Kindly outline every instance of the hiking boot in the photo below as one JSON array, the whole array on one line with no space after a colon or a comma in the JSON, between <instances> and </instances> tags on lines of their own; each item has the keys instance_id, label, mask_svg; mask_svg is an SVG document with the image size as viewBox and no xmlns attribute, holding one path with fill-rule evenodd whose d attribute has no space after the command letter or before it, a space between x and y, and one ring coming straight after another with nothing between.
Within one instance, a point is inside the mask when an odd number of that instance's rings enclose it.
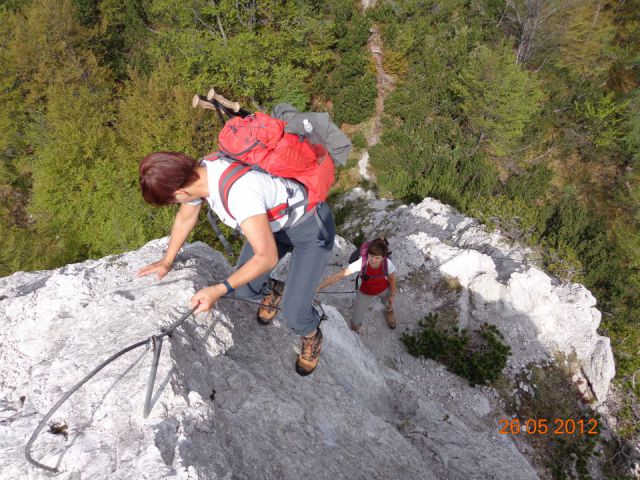
<instances>
[{"instance_id":1,"label":"hiking boot","mask_svg":"<svg viewBox=\"0 0 640 480\"><path fill-rule=\"evenodd\" d=\"M386 309L385 314L386 321L390 329L395 329L396 327L396 321L395 319L393 310L387 310Z\"/></svg>"},{"instance_id":2,"label":"hiking boot","mask_svg":"<svg viewBox=\"0 0 640 480\"><path fill-rule=\"evenodd\" d=\"M358 325L352 324L351 326L351 330L356 333L359 334L361 334L362 325Z\"/></svg>"},{"instance_id":3,"label":"hiking boot","mask_svg":"<svg viewBox=\"0 0 640 480\"><path fill-rule=\"evenodd\" d=\"M267 325L271 323L277 314L277 308L281 301L285 285L284 282L276 280L271 280L272 284L270 292L262 300L257 313L257 319L260 324Z\"/></svg>"},{"instance_id":4,"label":"hiking boot","mask_svg":"<svg viewBox=\"0 0 640 480\"><path fill-rule=\"evenodd\" d=\"M296 366L296 370L299 375L304 376L308 375L314 371L318 363L323 340L323 336L319 327L318 327L314 336L310 338L302 337L301 352L297 359Z\"/></svg>"}]
</instances>

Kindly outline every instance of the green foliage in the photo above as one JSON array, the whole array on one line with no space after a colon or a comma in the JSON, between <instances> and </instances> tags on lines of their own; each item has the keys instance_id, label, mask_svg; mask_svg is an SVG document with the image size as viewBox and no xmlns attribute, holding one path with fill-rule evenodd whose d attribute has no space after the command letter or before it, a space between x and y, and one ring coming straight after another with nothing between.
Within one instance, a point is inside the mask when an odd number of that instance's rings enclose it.
<instances>
[{"instance_id":1,"label":"green foliage","mask_svg":"<svg viewBox=\"0 0 640 480\"><path fill-rule=\"evenodd\" d=\"M575 111L580 123L586 131L586 136L588 140L598 147L608 148L614 145L624 133L621 128L623 120L623 114L629 102L616 103L615 94L611 92L594 98L588 98L581 102L575 102Z\"/></svg>"},{"instance_id":2,"label":"green foliage","mask_svg":"<svg viewBox=\"0 0 640 480\"><path fill-rule=\"evenodd\" d=\"M24 9L22 20L15 23L11 39L6 46L11 68L25 93L23 99L25 106L40 110L44 107L43 101L46 97L48 86L54 84L71 84L84 81L93 82L106 82L110 80L108 71L98 65L98 60L90 50L91 32L81 26L75 18L75 10L70 0L35 0Z\"/></svg>"},{"instance_id":3,"label":"green foliage","mask_svg":"<svg viewBox=\"0 0 640 480\"><path fill-rule=\"evenodd\" d=\"M510 239L516 241L531 241L535 234L538 228L540 211L537 208L519 197L511 199L503 195L496 195L496 196L474 200L469 206L480 220L491 228L499 228L501 234Z\"/></svg>"},{"instance_id":4,"label":"green foliage","mask_svg":"<svg viewBox=\"0 0 640 480\"><path fill-rule=\"evenodd\" d=\"M476 145L465 139L456 124L443 118L436 118L429 128L420 128L413 130L398 128L386 130L381 137L381 142L369 149L371 164L375 169L380 187L397 197L412 201L418 201L427 196L435 197L460 208L466 207L470 201L478 196L489 195L497 181L497 171L477 150ZM453 145L447 145L446 140L452 140Z\"/></svg>"},{"instance_id":5,"label":"green foliage","mask_svg":"<svg viewBox=\"0 0 640 480\"><path fill-rule=\"evenodd\" d=\"M535 166L519 175L511 175L508 179L505 186L505 194L510 197L517 197L529 203L544 198L550 188L550 183L553 176L553 171L543 164Z\"/></svg>"},{"instance_id":6,"label":"green foliage","mask_svg":"<svg viewBox=\"0 0 640 480\"><path fill-rule=\"evenodd\" d=\"M333 7L335 16L334 31L337 42L336 47L340 55L331 65L325 66L332 69L327 71L326 76L320 89L326 97L331 100L333 108L333 119L338 124L345 122L352 124L360 123L373 115L377 93L376 83L373 68L369 63L369 58L363 47L369 36L370 20L360 14L353 2L338 2Z\"/></svg>"},{"instance_id":7,"label":"green foliage","mask_svg":"<svg viewBox=\"0 0 640 480\"><path fill-rule=\"evenodd\" d=\"M619 276L624 268L618 253L610 251L611 240L602 222L570 192L560 198L548 217L544 228L542 245L546 249L544 260L547 267L555 274L566 279L572 278L576 281L583 281L592 288L599 297L602 306L607 309L611 304L611 294L614 293L613 285L619 281L626 282L625 278Z\"/></svg>"},{"instance_id":8,"label":"green foliage","mask_svg":"<svg viewBox=\"0 0 640 480\"><path fill-rule=\"evenodd\" d=\"M334 111L333 118L336 123L340 124L344 122L352 124L360 123L370 117L373 113L375 106L375 101L377 94L375 79L373 75L369 73L355 78L347 85L340 89L333 99L334 105Z\"/></svg>"},{"instance_id":9,"label":"green foliage","mask_svg":"<svg viewBox=\"0 0 640 480\"><path fill-rule=\"evenodd\" d=\"M351 136L351 140L354 147L354 148L358 149L362 149L367 147L367 141L365 137L362 132L357 132Z\"/></svg>"},{"instance_id":10,"label":"green foliage","mask_svg":"<svg viewBox=\"0 0 640 480\"><path fill-rule=\"evenodd\" d=\"M328 82L324 90L326 95L333 101L333 119L338 124L345 122L353 124L360 123L373 115L377 93L375 78L373 74L367 70L368 64L361 53L355 53L351 52L343 55L334 71L329 77Z\"/></svg>"},{"instance_id":11,"label":"green foliage","mask_svg":"<svg viewBox=\"0 0 640 480\"><path fill-rule=\"evenodd\" d=\"M577 246L587 239L588 232L592 225L593 217L587 208L581 204L575 196L568 192L557 204L555 210L547 222L545 233L545 237L553 240L565 242L571 245Z\"/></svg>"},{"instance_id":12,"label":"green foliage","mask_svg":"<svg viewBox=\"0 0 640 480\"><path fill-rule=\"evenodd\" d=\"M276 67L274 74L274 81L271 89L271 93L270 97L273 99L270 106L284 102L289 103L301 111L306 111L310 101L310 97L307 91L306 85L307 75L303 70L297 69L289 64Z\"/></svg>"},{"instance_id":13,"label":"green foliage","mask_svg":"<svg viewBox=\"0 0 640 480\"><path fill-rule=\"evenodd\" d=\"M549 42L549 47L541 54L551 58L555 67L561 69L573 82L581 82L588 81L595 84L605 81L613 60L612 47L615 31L612 21L612 9L607 9L599 0L584 0L572 5L568 8L560 9L558 14L551 16L543 34Z\"/></svg>"},{"instance_id":14,"label":"green foliage","mask_svg":"<svg viewBox=\"0 0 640 480\"><path fill-rule=\"evenodd\" d=\"M94 53L101 58L103 63L108 64L117 79L122 80L127 78L129 69L147 73L152 69L146 49L152 41L152 33L148 28L147 8L150 2L146 0L100 0L98 14L92 46Z\"/></svg>"},{"instance_id":15,"label":"green foliage","mask_svg":"<svg viewBox=\"0 0 640 480\"><path fill-rule=\"evenodd\" d=\"M502 389L508 413L519 419L521 425L525 425L529 419L536 422L535 432L524 436L523 440L531 444L538 453L553 479L590 479L589 464L597 459L598 455L596 448L601 442L601 434L603 430L603 419L589 408L587 400L570 378L578 368L574 359L561 356L555 362L544 367L534 366L518 375L513 383ZM576 426L574 434L567 434L567 420L573 421ZM548 431L544 434L540 433L540 419L546 420ZM527 391L517 387L524 383L529 386ZM589 430L596 433L589 434Z\"/></svg>"},{"instance_id":16,"label":"green foliage","mask_svg":"<svg viewBox=\"0 0 640 480\"><path fill-rule=\"evenodd\" d=\"M496 154L502 156L515 146L523 134L525 128L532 120L539 110L543 94L534 78L516 64L514 55L509 45L504 44L494 48L480 44L471 53L469 64L460 72L458 80L452 86L454 91L461 99L460 108L472 132L480 138L487 138Z\"/></svg>"},{"instance_id":17,"label":"green foliage","mask_svg":"<svg viewBox=\"0 0 640 480\"><path fill-rule=\"evenodd\" d=\"M553 244L543 243L543 247L542 256L545 269L550 273L568 282L579 282L584 281L584 270L576 252L572 247L562 240L558 240Z\"/></svg>"},{"instance_id":18,"label":"green foliage","mask_svg":"<svg viewBox=\"0 0 640 480\"><path fill-rule=\"evenodd\" d=\"M636 168L640 167L640 89L637 89L635 95L634 101L629 102L630 110L627 115L626 123L626 127L627 132L624 138L624 142L627 149L631 164Z\"/></svg>"},{"instance_id":19,"label":"green foliage","mask_svg":"<svg viewBox=\"0 0 640 480\"><path fill-rule=\"evenodd\" d=\"M556 445L552 456L548 459L549 469L554 478L559 480L582 479L586 480L592 478L588 468L591 457L598 454L595 450L598 442L595 436L581 436L579 442L564 436L556 440ZM585 418L580 419L585 421Z\"/></svg>"},{"instance_id":20,"label":"green foliage","mask_svg":"<svg viewBox=\"0 0 640 480\"><path fill-rule=\"evenodd\" d=\"M344 31L344 35L339 39L336 46L340 52L348 52L356 50L365 45L370 35L370 31L371 23L367 17L356 14L351 17L351 22Z\"/></svg>"},{"instance_id":21,"label":"green foliage","mask_svg":"<svg viewBox=\"0 0 640 480\"><path fill-rule=\"evenodd\" d=\"M49 100L47 113L33 129L30 136L37 151L33 167L34 193L30 210L39 227L59 237L59 242L71 259L87 255L90 242L87 235L96 212L93 203L93 197L97 186L91 172L95 165L111 155L114 147L113 133L103 127L114 114L109 108L105 108L107 92L95 92L84 86L61 86L48 89Z\"/></svg>"},{"instance_id":22,"label":"green foliage","mask_svg":"<svg viewBox=\"0 0 640 480\"><path fill-rule=\"evenodd\" d=\"M481 385L495 381L499 376L506 365L511 348L502 342L503 337L495 325L485 324L474 332L473 339L466 330L458 332L453 329L444 330L439 327L437 315L430 314L419 322L420 330L414 334L403 333L401 339L410 354L433 359L444 364L454 373L468 379L471 386Z\"/></svg>"},{"instance_id":23,"label":"green foliage","mask_svg":"<svg viewBox=\"0 0 640 480\"><path fill-rule=\"evenodd\" d=\"M190 4L156 1L150 7L149 14L157 29L157 36L149 51L150 58L156 62L170 60L173 71L182 76L182 83L196 89L206 89L213 85L226 95L240 100L248 99L255 104L245 103L250 108L260 106L266 109L283 100L293 101L297 106L305 106L309 99L309 71L331 62L332 54L327 50L333 41L330 34L331 24L318 18L305 18L307 7L298 2L259 2L254 10L249 4L240 6L237 2L223 0L219 2L197 1ZM293 91L287 96L287 82Z\"/></svg>"}]
</instances>

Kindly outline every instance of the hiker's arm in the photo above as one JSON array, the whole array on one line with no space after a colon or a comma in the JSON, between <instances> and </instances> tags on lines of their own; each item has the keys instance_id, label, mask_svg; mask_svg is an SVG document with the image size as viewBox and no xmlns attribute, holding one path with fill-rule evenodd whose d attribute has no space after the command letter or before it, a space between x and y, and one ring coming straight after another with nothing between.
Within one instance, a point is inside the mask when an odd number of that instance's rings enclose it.
<instances>
[{"instance_id":1,"label":"hiker's arm","mask_svg":"<svg viewBox=\"0 0 640 480\"><path fill-rule=\"evenodd\" d=\"M171 231L169 244L165 253L164 257L160 260L144 267L137 272L137 276L142 276L157 272L157 278L161 279L171 270L174 261L180 249L197 223L201 205L190 205L183 202L176 216Z\"/></svg>"},{"instance_id":2,"label":"hiker's arm","mask_svg":"<svg viewBox=\"0 0 640 480\"><path fill-rule=\"evenodd\" d=\"M316 289L316 293L317 292L327 287L352 274L347 268L343 270L338 272L337 273L326 278L320 283Z\"/></svg>"},{"instance_id":3,"label":"hiker's arm","mask_svg":"<svg viewBox=\"0 0 640 480\"><path fill-rule=\"evenodd\" d=\"M274 268L278 262L278 253L274 237L266 214L259 214L248 218L240 224L242 231L252 248L254 255L228 278L228 282L234 289L246 284ZM198 305L195 313L209 310L227 291L226 286L221 283L203 289L196 293L189 303L191 307Z\"/></svg>"},{"instance_id":4,"label":"hiker's arm","mask_svg":"<svg viewBox=\"0 0 640 480\"><path fill-rule=\"evenodd\" d=\"M390 273L388 276L390 286L390 290L391 292L389 300L390 304L393 304L397 291L397 286L395 273Z\"/></svg>"}]
</instances>

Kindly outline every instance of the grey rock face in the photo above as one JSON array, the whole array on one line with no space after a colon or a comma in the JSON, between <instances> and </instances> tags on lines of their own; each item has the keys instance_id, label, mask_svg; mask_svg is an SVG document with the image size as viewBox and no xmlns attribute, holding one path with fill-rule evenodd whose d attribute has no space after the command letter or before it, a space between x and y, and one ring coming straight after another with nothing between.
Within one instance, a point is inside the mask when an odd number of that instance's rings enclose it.
<instances>
[{"instance_id":1,"label":"grey rock face","mask_svg":"<svg viewBox=\"0 0 640 480\"><path fill-rule=\"evenodd\" d=\"M67 425L68 437L42 432L32 451L35 458L62 471L58 478L306 479L532 479L538 477L507 436L498 435L496 401L488 389L472 388L437 364L409 357L398 340L399 332L380 329L383 320L376 309L361 338L349 331L340 310L348 311L348 295L323 299L328 320L322 323L325 340L319 368L309 377L298 377L293 368L299 339L278 320L266 328L255 322L255 305L222 299L211 313L187 320L163 345L150 416L144 420L142 411L152 355L143 348L130 352L103 370L64 403L51 420ZM49 408L84 375L116 351L151 336L185 312L188 300L197 289L225 278L232 269L223 257L202 244L187 245L172 270L162 281L134 276L140 267L160 258L167 241L160 239L125 255L84 262L48 272L18 273L0 280L0 467L5 478L49 478L24 460L23 449L29 436Z\"/></svg>"}]
</instances>

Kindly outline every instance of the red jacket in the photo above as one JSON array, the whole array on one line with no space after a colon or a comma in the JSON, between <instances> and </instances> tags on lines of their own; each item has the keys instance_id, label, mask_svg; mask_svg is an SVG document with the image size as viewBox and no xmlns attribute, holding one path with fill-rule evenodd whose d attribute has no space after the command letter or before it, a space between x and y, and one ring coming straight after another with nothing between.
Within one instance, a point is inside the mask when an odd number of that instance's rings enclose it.
<instances>
[{"instance_id":1,"label":"red jacket","mask_svg":"<svg viewBox=\"0 0 640 480\"><path fill-rule=\"evenodd\" d=\"M378 268L374 269L367 262L365 275L370 277L366 279L362 277L362 281L360 287L360 291L365 294L374 296L380 294L389 287L389 282L383 271L384 266L382 262Z\"/></svg>"}]
</instances>

